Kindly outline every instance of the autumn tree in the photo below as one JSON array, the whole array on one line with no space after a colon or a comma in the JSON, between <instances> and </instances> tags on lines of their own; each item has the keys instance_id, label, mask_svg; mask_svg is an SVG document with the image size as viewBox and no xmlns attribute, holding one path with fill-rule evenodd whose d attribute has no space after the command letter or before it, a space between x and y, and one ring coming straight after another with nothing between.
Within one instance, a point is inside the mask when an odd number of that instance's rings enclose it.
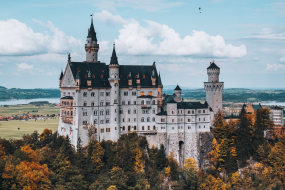
<instances>
[{"instance_id":1,"label":"autumn tree","mask_svg":"<svg viewBox=\"0 0 285 190\"><path fill-rule=\"evenodd\" d=\"M189 189L193 190L196 189L196 177L198 169L197 165L194 158L187 158L184 163L183 168L183 173L186 177L186 181L188 186L188 190Z\"/></svg>"},{"instance_id":2,"label":"autumn tree","mask_svg":"<svg viewBox=\"0 0 285 190\"><path fill-rule=\"evenodd\" d=\"M237 159L238 157L240 167L243 167L247 165L247 159L249 159L251 154L251 135L250 122L248 119L245 108L245 104L242 108L239 118L239 120L237 132L236 149L237 153Z\"/></svg>"},{"instance_id":3,"label":"autumn tree","mask_svg":"<svg viewBox=\"0 0 285 190\"><path fill-rule=\"evenodd\" d=\"M171 180L173 180L174 181L179 179L179 167L178 163L174 157L174 153L172 152L170 152L170 155L168 157L168 162L170 170L170 174Z\"/></svg>"}]
</instances>

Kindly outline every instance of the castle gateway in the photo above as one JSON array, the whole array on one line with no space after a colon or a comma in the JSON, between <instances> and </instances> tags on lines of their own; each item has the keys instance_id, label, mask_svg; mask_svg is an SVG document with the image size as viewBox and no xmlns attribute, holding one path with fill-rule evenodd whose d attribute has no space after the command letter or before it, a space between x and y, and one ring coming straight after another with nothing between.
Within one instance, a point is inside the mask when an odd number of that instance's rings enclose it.
<instances>
[{"instance_id":1,"label":"castle gateway","mask_svg":"<svg viewBox=\"0 0 285 190\"><path fill-rule=\"evenodd\" d=\"M86 61L80 62L72 62L70 56L68 56L68 61L65 71L61 73L59 81L59 86L61 93L60 106L61 104L60 119L58 129L58 134L64 136L68 135L72 144L76 147L79 136L84 146L88 144L89 139L88 132L88 126L95 125L96 129L94 134L99 141L106 140L117 141L121 134L126 134L132 132L136 132L140 135L146 136L150 147L154 145L159 148L162 143L166 150L166 154L173 152L175 157L181 165L185 158L192 157L198 161L199 153L199 136L204 133L210 131L211 123L215 114L222 109L222 97L223 83L219 82L219 77L220 69L215 63L211 63L207 69L208 77L208 82L203 83L206 91L206 103L194 102L183 102L181 95L181 88L177 85L173 95L168 95L162 94L163 87L161 78L157 70L155 63L148 65L120 65L114 47L109 65L98 61L98 57L99 45L97 41L96 33L92 22L88 31L87 42L85 45L86 55Z\"/></svg>"}]
</instances>

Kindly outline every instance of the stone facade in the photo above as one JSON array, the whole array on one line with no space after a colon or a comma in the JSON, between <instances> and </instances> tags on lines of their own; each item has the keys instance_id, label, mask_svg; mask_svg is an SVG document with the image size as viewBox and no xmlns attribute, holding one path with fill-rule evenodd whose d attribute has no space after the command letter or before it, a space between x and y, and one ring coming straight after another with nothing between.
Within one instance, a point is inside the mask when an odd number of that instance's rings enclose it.
<instances>
[{"instance_id":1,"label":"stone facade","mask_svg":"<svg viewBox=\"0 0 285 190\"><path fill-rule=\"evenodd\" d=\"M98 141L107 140L117 141L121 135L133 132L146 136L150 147L154 145L158 147L163 144L168 155L172 151L175 157L179 162L181 166L186 158L193 157L198 161L199 157L199 137L201 133L209 132L214 113L211 108L210 104L197 102L183 102L181 97L182 91L178 85L174 90L174 95L163 95L162 92L163 87L160 76L157 71L155 63L151 65L119 65L114 46L110 64L108 65L97 60L98 45L95 31L92 23L88 33L86 48L86 61L82 62L72 62L70 56L64 73L61 73L59 84L61 92L61 117L59 122L58 131L59 135L68 136L75 148L79 137L82 141L83 145L87 145L89 140L88 133L88 128L91 124L96 126L95 135ZM224 84L215 81L211 85L218 84L222 86L218 87L220 93ZM213 100L209 98L210 93L207 93L207 100Z\"/></svg>"}]
</instances>

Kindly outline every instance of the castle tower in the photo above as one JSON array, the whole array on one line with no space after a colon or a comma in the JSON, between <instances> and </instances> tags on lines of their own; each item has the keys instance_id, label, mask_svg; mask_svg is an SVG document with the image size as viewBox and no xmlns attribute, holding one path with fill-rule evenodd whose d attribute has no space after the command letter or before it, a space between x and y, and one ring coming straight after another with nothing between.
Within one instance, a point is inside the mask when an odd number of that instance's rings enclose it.
<instances>
[{"instance_id":1,"label":"castle tower","mask_svg":"<svg viewBox=\"0 0 285 190\"><path fill-rule=\"evenodd\" d=\"M99 44L97 44L97 39L96 34L93 23L93 17L91 20L91 25L89 29L88 28L87 44L85 44L86 58L86 62L98 62L98 56Z\"/></svg>"},{"instance_id":2,"label":"castle tower","mask_svg":"<svg viewBox=\"0 0 285 190\"><path fill-rule=\"evenodd\" d=\"M113 116L111 122L110 121L112 134L111 140L116 141L119 139L120 132L120 128L119 123L120 123L119 118L119 79L120 81L119 74L119 67L118 60L116 54L115 48L115 44L113 44L113 50L112 55L109 66L109 77L108 79L110 83L111 87L110 97L111 97L110 103L111 105L113 104L115 106L111 106L111 115Z\"/></svg>"},{"instance_id":3,"label":"castle tower","mask_svg":"<svg viewBox=\"0 0 285 190\"><path fill-rule=\"evenodd\" d=\"M208 78L208 82L204 82L204 88L206 92L206 100L207 102L214 112L214 114L216 114L220 111L222 111L222 92L224 87L224 83L219 81L220 68L213 62L215 61L211 62L210 61L210 65L207 69Z\"/></svg>"},{"instance_id":4,"label":"castle tower","mask_svg":"<svg viewBox=\"0 0 285 190\"><path fill-rule=\"evenodd\" d=\"M176 89L175 87L174 92L175 96L174 100L177 102L181 102L181 89L177 83Z\"/></svg>"}]
</instances>

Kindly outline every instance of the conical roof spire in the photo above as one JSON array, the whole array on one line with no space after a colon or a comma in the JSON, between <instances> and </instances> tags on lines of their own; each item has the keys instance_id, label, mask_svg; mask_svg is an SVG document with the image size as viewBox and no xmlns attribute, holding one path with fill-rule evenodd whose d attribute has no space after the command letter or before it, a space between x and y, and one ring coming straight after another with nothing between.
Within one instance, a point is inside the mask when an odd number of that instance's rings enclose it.
<instances>
[{"instance_id":1,"label":"conical roof spire","mask_svg":"<svg viewBox=\"0 0 285 190\"><path fill-rule=\"evenodd\" d=\"M112 56L110 62L111 65L119 65L118 62L115 49L115 41L113 45L113 49Z\"/></svg>"},{"instance_id":2,"label":"conical roof spire","mask_svg":"<svg viewBox=\"0 0 285 190\"><path fill-rule=\"evenodd\" d=\"M158 85L162 85L160 73L159 71L158 81Z\"/></svg>"},{"instance_id":3,"label":"conical roof spire","mask_svg":"<svg viewBox=\"0 0 285 190\"><path fill-rule=\"evenodd\" d=\"M92 41L97 41L96 33L94 28L93 21L93 15L90 16L92 16L91 20L91 24L89 29L88 30L88 34L87 38L92 38Z\"/></svg>"},{"instance_id":4,"label":"conical roof spire","mask_svg":"<svg viewBox=\"0 0 285 190\"><path fill-rule=\"evenodd\" d=\"M61 70L61 72L59 80L62 80L63 76L63 70Z\"/></svg>"}]
</instances>

